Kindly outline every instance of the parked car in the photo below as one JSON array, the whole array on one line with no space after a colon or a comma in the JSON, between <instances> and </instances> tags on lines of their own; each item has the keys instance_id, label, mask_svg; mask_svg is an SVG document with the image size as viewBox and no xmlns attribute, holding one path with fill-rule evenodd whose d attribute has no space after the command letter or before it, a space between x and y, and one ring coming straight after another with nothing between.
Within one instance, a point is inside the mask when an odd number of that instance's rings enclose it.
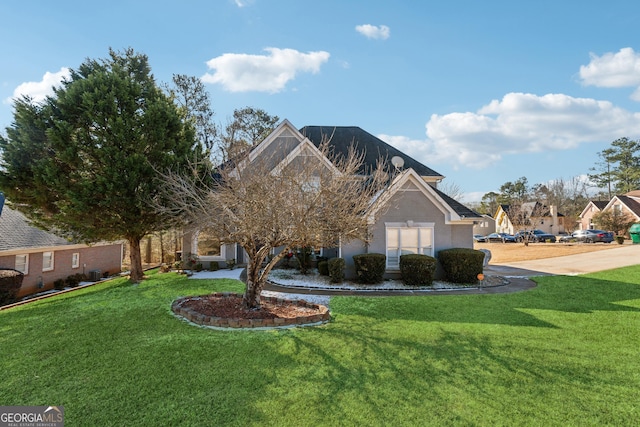
<instances>
[{"instance_id":1,"label":"parked car","mask_svg":"<svg viewBox=\"0 0 640 427\"><path fill-rule=\"evenodd\" d=\"M570 235L561 237L560 241L564 243L572 242L597 243L595 242L611 243L615 238L613 233L602 230L593 229L591 230L576 230Z\"/></svg>"},{"instance_id":2,"label":"parked car","mask_svg":"<svg viewBox=\"0 0 640 427\"><path fill-rule=\"evenodd\" d=\"M486 242L486 237L482 235L478 234L474 234L473 237L474 242Z\"/></svg>"},{"instance_id":3,"label":"parked car","mask_svg":"<svg viewBox=\"0 0 640 427\"><path fill-rule=\"evenodd\" d=\"M544 231L537 229L533 230L519 231L515 234L515 237L518 242L523 242L528 235L528 242L540 242L542 243L547 242L556 243L556 236L552 234L546 233Z\"/></svg>"},{"instance_id":4,"label":"parked car","mask_svg":"<svg viewBox=\"0 0 640 427\"><path fill-rule=\"evenodd\" d=\"M516 241L515 237L506 233L492 233L486 236L485 237L485 241L488 242L493 242L512 243Z\"/></svg>"}]
</instances>

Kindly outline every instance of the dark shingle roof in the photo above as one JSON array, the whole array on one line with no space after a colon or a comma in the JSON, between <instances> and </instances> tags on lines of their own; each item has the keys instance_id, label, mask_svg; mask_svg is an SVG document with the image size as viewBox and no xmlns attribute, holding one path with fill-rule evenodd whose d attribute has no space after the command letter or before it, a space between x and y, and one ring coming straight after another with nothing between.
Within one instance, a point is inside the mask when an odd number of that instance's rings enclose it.
<instances>
[{"instance_id":1,"label":"dark shingle roof","mask_svg":"<svg viewBox=\"0 0 640 427\"><path fill-rule=\"evenodd\" d=\"M391 160L394 156L398 156L404 159L404 168L411 168L421 176L427 176L437 178L443 178L443 176L397 149L360 128L353 126L306 126L299 130L301 134L308 138L314 145L318 146L323 142L323 138L331 138L330 144L334 154L346 156L351 145L355 145L358 151L363 150L365 151L363 167L370 169L375 167L378 159L382 157L388 164L391 169ZM362 174L366 174L365 170L361 170Z\"/></svg>"},{"instance_id":2,"label":"dark shingle roof","mask_svg":"<svg viewBox=\"0 0 640 427\"><path fill-rule=\"evenodd\" d=\"M0 251L24 248L46 247L66 245L70 244L66 239L29 225L28 221L24 215L18 211L12 209L5 205L0 216Z\"/></svg>"},{"instance_id":3,"label":"dark shingle roof","mask_svg":"<svg viewBox=\"0 0 640 427\"><path fill-rule=\"evenodd\" d=\"M640 216L640 202L639 202L634 198L622 195L623 196L617 196L619 200L623 202L632 212L638 216Z\"/></svg>"},{"instance_id":4,"label":"dark shingle roof","mask_svg":"<svg viewBox=\"0 0 640 427\"><path fill-rule=\"evenodd\" d=\"M483 216L475 211L465 206L461 203L454 199L437 189L435 190L444 200L460 217L469 219L470 218L480 218Z\"/></svg>"},{"instance_id":5,"label":"dark shingle roof","mask_svg":"<svg viewBox=\"0 0 640 427\"><path fill-rule=\"evenodd\" d=\"M592 204L600 210L604 209L607 205L610 202L606 201L591 201Z\"/></svg>"}]
</instances>

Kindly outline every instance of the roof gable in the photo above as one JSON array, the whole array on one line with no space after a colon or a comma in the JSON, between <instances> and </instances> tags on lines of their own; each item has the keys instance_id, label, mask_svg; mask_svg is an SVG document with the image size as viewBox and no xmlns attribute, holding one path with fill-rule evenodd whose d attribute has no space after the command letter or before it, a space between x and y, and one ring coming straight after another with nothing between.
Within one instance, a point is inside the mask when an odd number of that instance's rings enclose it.
<instances>
[{"instance_id":1,"label":"roof gable","mask_svg":"<svg viewBox=\"0 0 640 427\"><path fill-rule=\"evenodd\" d=\"M631 197L623 195L619 195L612 198L612 199L603 210L608 209L612 209L618 200L621 204L625 206L628 211L632 214L640 221L640 200L635 197Z\"/></svg>"},{"instance_id":2,"label":"roof gable","mask_svg":"<svg viewBox=\"0 0 640 427\"><path fill-rule=\"evenodd\" d=\"M597 211L601 211L606 207L609 202L607 201L597 201L591 200L586 206L580 214L580 218L583 218L587 213L590 209L592 207L594 207Z\"/></svg>"},{"instance_id":3,"label":"roof gable","mask_svg":"<svg viewBox=\"0 0 640 427\"><path fill-rule=\"evenodd\" d=\"M463 205L430 185L412 169L406 169L394 177L394 178L383 196L379 197L373 209L374 212L378 209L382 208L391 197L402 190L409 182L420 190L445 216L446 223L457 222L472 222L481 218L481 215Z\"/></svg>"}]
</instances>

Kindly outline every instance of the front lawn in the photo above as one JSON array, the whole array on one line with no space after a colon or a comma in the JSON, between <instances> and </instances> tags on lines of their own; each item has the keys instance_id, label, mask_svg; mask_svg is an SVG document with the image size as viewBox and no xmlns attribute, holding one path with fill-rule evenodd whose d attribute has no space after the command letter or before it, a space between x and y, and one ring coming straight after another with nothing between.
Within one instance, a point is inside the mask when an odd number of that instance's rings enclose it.
<instances>
[{"instance_id":1,"label":"front lawn","mask_svg":"<svg viewBox=\"0 0 640 427\"><path fill-rule=\"evenodd\" d=\"M540 277L537 289L517 294L401 297L336 297L331 300L333 323L320 327L273 331L216 331L192 326L171 316L170 302L180 296L221 291L242 291L241 283L231 280L190 280L174 274L155 274L136 287L120 279L0 312L0 405L64 405L66 425L97 426L130 425L238 426L399 425L639 425L640 417L640 265L612 271L576 277Z\"/></svg>"}]
</instances>

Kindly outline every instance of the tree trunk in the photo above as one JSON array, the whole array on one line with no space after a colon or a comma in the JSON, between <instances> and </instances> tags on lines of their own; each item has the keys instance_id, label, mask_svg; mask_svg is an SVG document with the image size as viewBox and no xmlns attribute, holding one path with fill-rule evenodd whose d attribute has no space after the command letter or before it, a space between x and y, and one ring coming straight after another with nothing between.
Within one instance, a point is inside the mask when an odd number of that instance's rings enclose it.
<instances>
[{"instance_id":1,"label":"tree trunk","mask_svg":"<svg viewBox=\"0 0 640 427\"><path fill-rule=\"evenodd\" d=\"M130 248L130 280L135 283L139 283L145 277L143 272L140 245L140 239L133 238L129 238L128 240Z\"/></svg>"},{"instance_id":2,"label":"tree trunk","mask_svg":"<svg viewBox=\"0 0 640 427\"><path fill-rule=\"evenodd\" d=\"M270 272L289 250L288 246L269 261L263 269L263 263L271 251L271 247L264 246L256 252L250 248L244 248L249 255L249 262L247 266L247 277L246 290L243 299L243 305L248 308L257 309L260 307L260 296L263 289L266 284L267 278Z\"/></svg>"},{"instance_id":3,"label":"tree trunk","mask_svg":"<svg viewBox=\"0 0 640 427\"><path fill-rule=\"evenodd\" d=\"M260 308L260 296L265 284L265 280L260 276L261 262L255 259L250 259L247 268L247 275L246 290L243 299L243 304L246 308L255 309Z\"/></svg>"}]
</instances>

